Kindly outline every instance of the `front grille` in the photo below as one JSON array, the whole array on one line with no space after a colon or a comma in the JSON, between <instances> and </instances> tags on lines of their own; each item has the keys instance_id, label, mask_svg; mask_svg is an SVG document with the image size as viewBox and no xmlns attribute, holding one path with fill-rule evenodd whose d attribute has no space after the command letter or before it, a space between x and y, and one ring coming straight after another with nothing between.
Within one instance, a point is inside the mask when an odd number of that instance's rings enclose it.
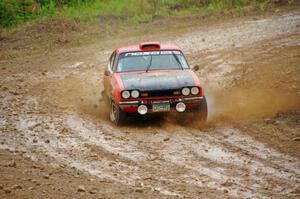
<instances>
[{"instance_id":1,"label":"front grille","mask_svg":"<svg viewBox=\"0 0 300 199\"><path fill-rule=\"evenodd\" d=\"M177 96L179 95L174 95L174 94L175 91L179 91L180 94L180 90L158 90L156 91L145 91L141 93L148 93L148 97L162 97L173 96Z\"/></svg>"}]
</instances>

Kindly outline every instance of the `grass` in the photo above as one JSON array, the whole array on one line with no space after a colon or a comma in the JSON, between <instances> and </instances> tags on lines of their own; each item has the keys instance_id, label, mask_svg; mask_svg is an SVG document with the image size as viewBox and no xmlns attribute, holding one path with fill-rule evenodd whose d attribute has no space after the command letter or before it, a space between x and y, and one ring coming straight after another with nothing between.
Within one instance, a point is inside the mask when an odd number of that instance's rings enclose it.
<instances>
[{"instance_id":1,"label":"grass","mask_svg":"<svg viewBox=\"0 0 300 199\"><path fill-rule=\"evenodd\" d=\"M233 10L249 10L258 9L262 10L266 8L269 0L196 0L64 0L65 3L59 8L57 5L58 0L43 0L35 14L32 13L31 9L35 1L33 0L2 0L0 3L0 19L1 17L0 26L7 28L15 26L19 24L37 22L50 19L51 18L64 17L70 20L83 23L92 23L101 21L100 19L114 18L133 23L138 23L152 20L154 16L187 16L200 13L207 14L218 12L227 12ZM289 3L293 3L293 0L289 0Z\"/></svg>"}]
</instances>

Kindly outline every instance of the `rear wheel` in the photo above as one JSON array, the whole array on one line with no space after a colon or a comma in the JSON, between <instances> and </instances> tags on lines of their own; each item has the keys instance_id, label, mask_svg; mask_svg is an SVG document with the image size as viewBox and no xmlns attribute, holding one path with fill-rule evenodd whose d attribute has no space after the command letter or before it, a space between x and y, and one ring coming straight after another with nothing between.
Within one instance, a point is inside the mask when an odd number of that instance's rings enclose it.
<instances>
[{"instance_id":1,"label":"rear wheel","mask_svg":"<svg viewBox=\"0 0 300 199\"><path fill-rule=\"evenodd\" d=\"M121 125L125 120L126 118L126 113L122 111L118 105L114 102L111 103L110 115L110 119L113 123L117 125Z\"/></svg>"}]
</instances>

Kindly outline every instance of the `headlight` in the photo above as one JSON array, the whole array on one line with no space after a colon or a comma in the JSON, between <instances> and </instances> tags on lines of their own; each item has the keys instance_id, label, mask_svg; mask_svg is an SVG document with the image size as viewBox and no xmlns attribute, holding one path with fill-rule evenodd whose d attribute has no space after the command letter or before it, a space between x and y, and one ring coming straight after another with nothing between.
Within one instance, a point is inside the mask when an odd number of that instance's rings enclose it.
<instances>
[{"instance_id":1,"label":"headlight","mask_svg":"<svg viewBox=\"0 0 300 199\"><path fill-rule=\"evenodd\" d=\"M122 98L127 99L130 97L130 92L128 91L123 91L122 94Z\"/></svg>"},{"instance_id":2,"label":"headlight","mask_svg":"<svg viewBox=\"0 0 300 199\"><path fill-rule=\"evenodd\" d=\"M199 88L197 87L193 87L191 88L191 92L194 96L195 95L199 94Z\"/></svg>"},{"instance_id":3,"label":"headlight","mask_svg":"<svg viewBox=\"0 0 300 199\"><path fill-rule=\"evenodd\" d=\"M139 96L139 91L138 90L134 90L131 92L131 96L134 98L138 98Z\"/></svg>"},{"instance_id":4,"label":"headlight","mask_svg":"<svg viewBox=\"0 0 300 199\"><path fill-rule=\"evenodd\" d=\"M190 89L188 88L183 88L182 90L182 94L186 96L190 94Z\"/></svg>"}]
</instances>

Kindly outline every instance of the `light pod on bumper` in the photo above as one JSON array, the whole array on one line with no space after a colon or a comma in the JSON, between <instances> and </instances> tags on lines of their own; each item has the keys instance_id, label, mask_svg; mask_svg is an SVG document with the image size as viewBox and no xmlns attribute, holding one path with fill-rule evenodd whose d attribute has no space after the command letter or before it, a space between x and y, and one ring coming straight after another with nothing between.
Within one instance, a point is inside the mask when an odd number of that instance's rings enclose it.
<instances>
[{"instance_id":1,"label":"light pod on bumper","mask_svg":"<svg viewBox=\"0 0 300 199\"><path fill-rule=\"evenodd\" d=\"M145 115L148 111L148 110L147 106L143 105L140 105L138 108L138 113L142 115Z\"/></svg>"},{"instance_id":2,"label":"light pod on bumper","mask_svg":"<svg viewBox=\"0 0 300 199\"><path fill-rule=\"evenodd\" d=\"M186 110L186 106L183 102L179 102L178 104L177 102L176 109L178 112L184 112Z\"/></svg>"}]
</instances>

